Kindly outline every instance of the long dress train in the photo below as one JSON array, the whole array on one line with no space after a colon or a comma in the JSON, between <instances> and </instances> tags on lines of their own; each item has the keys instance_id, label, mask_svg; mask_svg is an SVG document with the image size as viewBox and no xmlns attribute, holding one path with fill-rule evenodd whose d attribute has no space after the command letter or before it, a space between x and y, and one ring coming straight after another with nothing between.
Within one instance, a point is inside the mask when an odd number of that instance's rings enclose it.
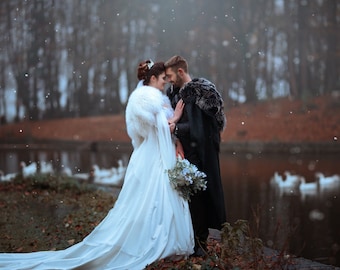
<instances>
[{"instance_id":1,"label":"long dress train","mask_svg":"<svg viewBox=\"0 0 340 270\"><path fill-rule=\"evenodd\" d=\"M160 259L175 255L182 255L187 256L193 253L194 240L191 219L188 204L171 186L166 171L175 164L175 149L172 142L166 117L169 113L169 106L168 101L160 91L151 87L144 86L136 89L130 96L126 112L126 117L128 132L132 140L134 148L128 166L122 189L114 206L100 224L82 241L64 250L54 251L43 251L28 253L0 253L0 269L100 269L142 269L153 262Z\"/></svg>"}]
</instances>

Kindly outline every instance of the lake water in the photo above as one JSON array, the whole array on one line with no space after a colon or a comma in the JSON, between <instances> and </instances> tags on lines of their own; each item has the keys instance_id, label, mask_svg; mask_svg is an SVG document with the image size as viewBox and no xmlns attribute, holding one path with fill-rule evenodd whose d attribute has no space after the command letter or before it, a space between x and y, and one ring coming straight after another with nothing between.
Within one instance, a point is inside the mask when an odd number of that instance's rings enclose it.
<instances>
[{"instance_id":1,"label":"lake water","mask_svg":"<svg viewBox=\"0 0 340 270\"><path fill-rule=\"evenodd\" d=\"M244 152L234 153L222 153L220 157L221 168L228 222L232 224L239 219L245 219L250 221L254 235L258 235L263 240L265 245L279 250L284 249L296 255L315 260L328 264L336 264L334 253L339 252L340 238L340 192L338 186L306 193L296 190L283 190L272 184L271 179L276 171L281 174L286 171L303 176L307 182L315 181L315 172L321 172L327 175L340 174L340 160L336 154L319 155L287 154L255 154ZM131 152L131 148L123 149L117 147L113 149L99 150L72 150L2 149L0 153L0 169L6 173L19 172L19 162L45 161L52 162L54 167L59 170L66 167L71 168L73 173L88 173L93 163L102 168L118 167L118 160L122 160L126 166ZM259 225L257 231L254 226L256 219Z\"/></svg>"},{"instance_id":2,"label":"lake water","mask_svg":"<svg viewBox=\"0 0 340 270\"><path fill-rule=\"evenodd\" d=\"M306 155L264 154L254 155L246 153L221 155L221 168L226 198L225 197L227 212L228 222L232 223L238 219L246 219L255 224L255 216L259 223L259 235L266 245L280 250L284 248L296 255L326 263L335 265L336 256L340 243L340 192L338 186L320 189L305 193L298 190L283 190L274 185L270 181L276 171L282 174L286 170L304 177L307 182L315 181L315 172L321 172L327 175L340 174L340 160L336 154L328 155Z\"/></svg>"}]
</instances>

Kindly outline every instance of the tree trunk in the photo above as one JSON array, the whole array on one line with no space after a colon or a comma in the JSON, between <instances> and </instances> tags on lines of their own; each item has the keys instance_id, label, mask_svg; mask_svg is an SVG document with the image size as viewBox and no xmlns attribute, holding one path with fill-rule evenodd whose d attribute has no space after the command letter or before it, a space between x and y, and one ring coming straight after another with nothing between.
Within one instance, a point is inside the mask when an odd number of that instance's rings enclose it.
<instances>
[{"instance_id":1,"label":"tree trunk","mask_svg":"<svg viewBox=\"0 0 340 270\"><path fill-rule=\"evenodd\" d=\"M327 11L328 26L325 32L327 36L327 47L328 45L325 63L326 68L325 73L325 88L326 92L330 93L331 91L338 90L337 87L337 80L339 80L340 74L339 65L339 61L337 55L337 43L339 40L339 29L337 26L337 20L336 22L337 14L337 0L327 0L328 13ZM338 60L338 65L336 64Z\"/></svg>"}]
</instances>

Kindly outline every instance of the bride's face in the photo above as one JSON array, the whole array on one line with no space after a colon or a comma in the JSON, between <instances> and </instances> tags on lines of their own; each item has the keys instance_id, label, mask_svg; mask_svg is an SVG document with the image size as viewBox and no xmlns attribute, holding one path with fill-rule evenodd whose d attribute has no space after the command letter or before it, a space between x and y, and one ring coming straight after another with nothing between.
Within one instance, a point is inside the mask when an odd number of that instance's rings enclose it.
<instances>
[{"instance_id":1,"label":"bride's face","mask_svg":"<svg viewBox=\"0 0 340 270\"><path fill-rule=\"evenodd\" d=\"M152 81L151 79L151 83L150 85L162 91L163 91L167 82L167 77L164 71L163 73L162 73L157 77L153 76Z\"/></svg>"}]
</instances>

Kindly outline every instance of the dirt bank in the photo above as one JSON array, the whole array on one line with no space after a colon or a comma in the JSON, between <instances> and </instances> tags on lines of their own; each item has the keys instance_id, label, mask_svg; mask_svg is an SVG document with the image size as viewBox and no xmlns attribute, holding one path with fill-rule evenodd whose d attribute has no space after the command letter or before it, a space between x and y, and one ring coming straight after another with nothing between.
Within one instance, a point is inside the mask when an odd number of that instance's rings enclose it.
<instances>
[{"instance_id":1,"label":"dirt bank","mask_svg":"<svg viewBox=\"0 0 340 270\"><path fill-rule=\"evenodd\" d=\"M270 101L242 105L226 108L227 126L225 130L222 134L222 143L262 142L303 143L335 143L339 140L340 134L340 100L328 96L324 96L303 102L291 100L288 98L283 98ZM130 143L130 140L127 135L124 115L115 115L113 116L107 116L83 118L63 119L36 122L26 121L20 123L4 125L0 127L0 142L4 142L12 140L21 141L39 139L83 141L102 141L106 142L115 141Z\"/></svg>"}]
</instances>

